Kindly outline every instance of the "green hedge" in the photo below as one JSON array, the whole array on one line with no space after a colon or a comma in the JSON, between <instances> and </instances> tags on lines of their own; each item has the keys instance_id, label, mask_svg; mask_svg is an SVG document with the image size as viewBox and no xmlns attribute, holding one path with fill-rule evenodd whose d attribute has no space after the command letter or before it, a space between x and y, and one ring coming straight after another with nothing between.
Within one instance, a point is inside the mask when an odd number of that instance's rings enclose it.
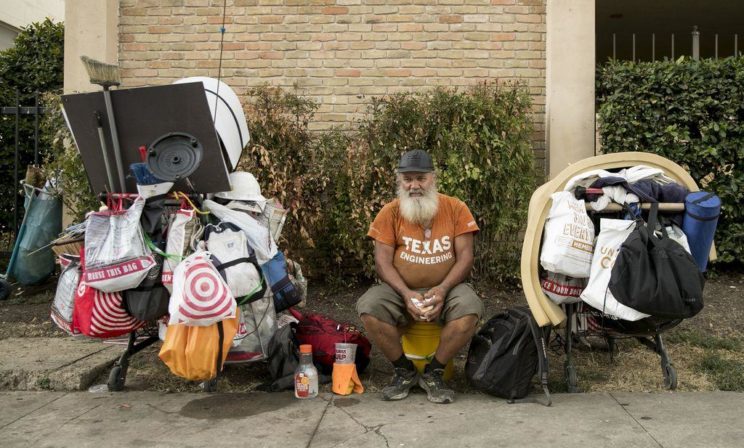
<instances>
[{"instance_id":1,"label":"green hedge","mask_svg":"<svg viewBox=\"0 0 744 448\"><path fill-rule=\"evenodd\" d=\"M266 87L253 90L248 99L247 113L253 141L243 166L254 173L268 194L279 197L293 209L283 243L291 257L298 258L310 275L322 275L331 280L370 277L374 275L373 246L365 236L371 221L384 204L395 197L395 171L400 154L409 149L422 148L431 151L437 168L440 191L461 198L469 205L483 231L476 241L476 273L485 279L504 280L517 278L521 242L518 235L525 223L527 204L535 183L531 137L530 98L525 88L483 84L464 91L443 88L424 93L405 93L373 100L369 114L353 131L344 133L334 131L311 133L308 128L315 105L292 93Z\"/></svg>"},{"instance_id":2,"label":"green hedge","mask_svg":"<svg viewBox=\"0 0 744 448\"><path fill-rule=\"evenodd\" d=\"M722 199L723 205L715 241L720 261L726 263L744 263L744 184L744 58L694 61L682 58L678 60L648 63L612 62L599 68L597 75L597 96L601 139L603 152L638 151L655 153L674 161L686 168L703 190L715 192Z\"/></svg>"},{"instance_id":3,"label":"green hedge","mask_svg":"<svg viewBox=\"0 0 744 448\"><path fill-rule=\"evenodd\" d=\"M34 106L34 91L45 92L61 90L63 83L64 26L60 23L54 23L47 19L43 22L32 24L22 30L16 38L14 47L0 52L0 106L16 106L16 89L19 93L21 106ZM0 118L0 193L0 232L9 229L12 225L14 201L21 187L13 184L14 176L15 116L3 114ZM20 151L19 178L24 179L26 165L33 163L34 153L34 133L33 126L34 120L32 116L21 116L19 123L19 141ZM50 144L50 136L41 131L39 146L40 153L43 159Z\"/></svg>"}]
</instances>

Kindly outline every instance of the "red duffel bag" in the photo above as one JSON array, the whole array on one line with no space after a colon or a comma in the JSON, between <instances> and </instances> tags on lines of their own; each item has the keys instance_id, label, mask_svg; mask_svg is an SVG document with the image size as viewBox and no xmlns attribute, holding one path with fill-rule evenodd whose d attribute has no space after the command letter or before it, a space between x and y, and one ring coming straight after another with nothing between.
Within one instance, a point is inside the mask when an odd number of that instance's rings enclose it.
<instances>
[{"instance_id":1,"label":"red duffel bag","mask_svg":"<svg viewBox=\"0 0 744 448\"><path fill-rule=\"evenodd\" d=\"M370 359L371 343L353 324L341 323L329 317L315 313L303 314L293 308L287 309L299 322L295 328L295 335L299 343L312 345L313 353L313 359L325 374L331 374L335 358L335 343L352 343L357 344L355 360L358 373L362 373L369 363Z\"/></svg>"}]
</instances>

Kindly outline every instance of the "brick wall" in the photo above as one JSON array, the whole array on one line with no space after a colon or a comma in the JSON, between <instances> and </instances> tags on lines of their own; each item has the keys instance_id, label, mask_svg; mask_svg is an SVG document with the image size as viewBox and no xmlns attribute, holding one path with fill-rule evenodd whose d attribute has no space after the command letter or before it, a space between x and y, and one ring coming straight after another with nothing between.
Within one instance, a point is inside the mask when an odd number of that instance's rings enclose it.
<instances>
[{"instance_id":1,"label":"brick wall","mask_svg":"<svg viewBox=\"0 0 744 448\"><path fill-rule=\"evenodd\" d=\"M241 95L250 87L264 83L285 87L297 86L301 95L315 99L321 105L312 128L323 129L333 126L348 126L365 113L370 97L437 86L468 86L483 80L523 81L528 86L533 97L535 126L534 145L540 168L544 168L545 43L545 0L227 0L221 78ZM223 0L120 0L120 61L124 86L160 85L187 76L217 76L220 56L220 27L223 22Z\"/></svg>"}]
</instances>

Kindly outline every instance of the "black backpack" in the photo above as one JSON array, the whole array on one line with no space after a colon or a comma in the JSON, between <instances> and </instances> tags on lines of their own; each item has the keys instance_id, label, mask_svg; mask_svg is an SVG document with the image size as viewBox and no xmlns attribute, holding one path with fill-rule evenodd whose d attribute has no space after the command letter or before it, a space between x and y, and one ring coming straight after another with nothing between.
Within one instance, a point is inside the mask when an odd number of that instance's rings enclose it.
<instances>
[{"instance_id":1,"label":"black backpack","mask_svg":"<svg viewBox=\"0 0 744 448\"><path fill-rule=\"evenodd\" d=\"M652 202L647 226L639 219L634 230L622 245L612 270L608 287L619 303L658 318L679 319L692 317L703 309L703 294L704 278L693 258L680 244L667 237L665 227L662 225L662 237L657 236L654 232L657 220L658 204Z\"/></svg>"},{"instance_id":2,"label":"black backpack","mask_svg":"<svg viewBox=\"0 0 744 448\"><path fill-rule=\"evenodd\" d=\"M168 314L168 309L170 294L163 284L161 276L164 260L163 256L153 250L153 256L156 264L148 271L147 275L137 287L126 290L122 292L122 304L126 312L131 316L144 321L152 321ZM162 234L153 235L152 247L162 251L165 244Z\"/></svg>"},{"instance_id":3,"label":"black backpack","mask_svg":"<svg viewBox=\"0 0 744 448\"><path fill-rule=\"evenodd\" d=\"M492 317L478 332L471 341L465 371L467 378L472 386L489 394L508 399L511 403L516 399L525 397L529 393L532 379L539 369L541 384L548 400L548 407L551 402L547 384L547 355L545 347L545 338L527 307L516 307L502 312Z\"/></svg>"},{"instance_id":4,"label":"black backpack","mask_svg":"<svg viewBox=\"0 0 744 448\"><path fill-rule=\"evenodd\" d=\"M293 332L294 323L278 329L273 336L269 343L268 354L268 370L272 380L258 386L257 389L268 392L276 392L286 390L293 389L294 385L294 377L295 371L299 363L299 344ZM333 377L322 373L318 368L319 376L319 384L325 384L330 383Z\"/></svg>"}]
</instances>

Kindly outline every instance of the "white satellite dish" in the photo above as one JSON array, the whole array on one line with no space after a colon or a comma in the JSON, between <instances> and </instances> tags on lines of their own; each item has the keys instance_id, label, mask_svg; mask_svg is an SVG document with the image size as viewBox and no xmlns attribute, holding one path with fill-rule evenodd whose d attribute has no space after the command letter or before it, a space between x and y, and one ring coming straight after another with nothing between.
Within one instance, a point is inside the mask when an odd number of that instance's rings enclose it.
<instances>
[{"instance_id":1,"label":"white satellite dish","mask_svg":"<svg viewBox=\"0 0 744 448\"><path fill-rule=\"evenodd\" d=\"M228 169L232 172L236 169L243 150L250 140L249 130L241 104L238 97L232 89L225 83L216 79L207 77L189 77L175 81L174 84L201 82L204 86L206 97L218 136L227 156Z\"/></svg>"}]
</instances>

